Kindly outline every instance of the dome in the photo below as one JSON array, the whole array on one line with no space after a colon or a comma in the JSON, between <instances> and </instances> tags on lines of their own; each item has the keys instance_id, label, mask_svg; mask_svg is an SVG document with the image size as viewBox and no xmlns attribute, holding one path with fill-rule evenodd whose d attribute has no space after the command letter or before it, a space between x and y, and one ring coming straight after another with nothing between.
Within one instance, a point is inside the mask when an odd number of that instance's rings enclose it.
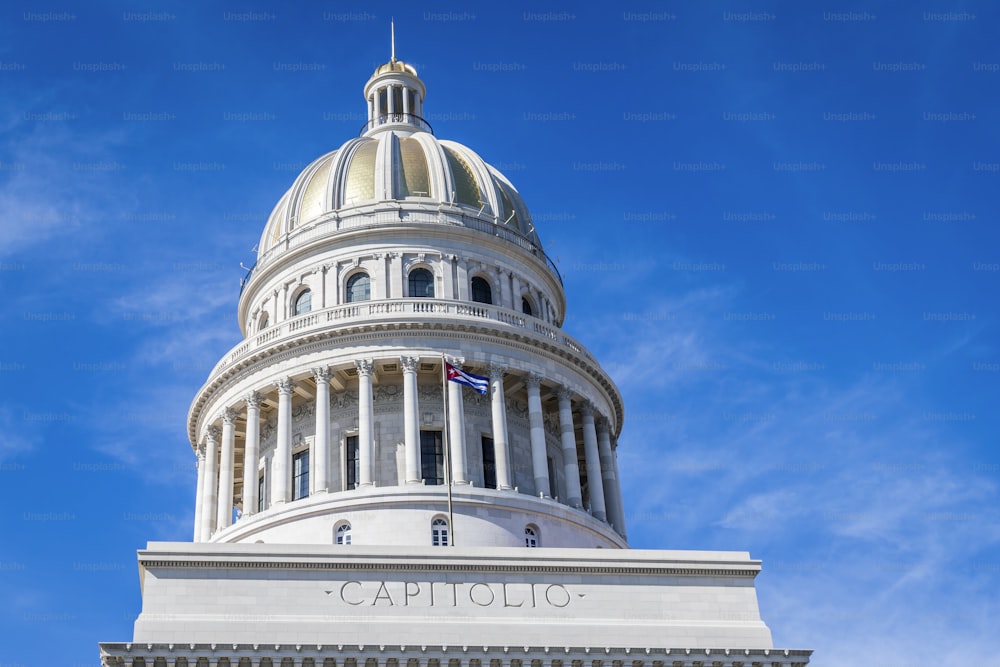
<instances>
[{"instance_id":1,"label":"dome","mask_svg":"<svg viewBox=\"0 0 1000 667\"><path fill-rule=\"evenodd\" d=\"M397 60L395 58L377 68L372 76L377 76L386 73L398 73L403 72L411 74L415 77L417 73L414 67L401 61Z\"/></svg>"},{"instance_id":2,"label":"dome","mask_svg":"<svg viewBox=\"0 0 1000 667\"><path fill-rule=\"evenodd\" d=\"M339 148L320 157L304 169L271 213L258 247L258 257L262 258L281 246L285 239L321 220L365 213L365 209L382 202L393 201L419 208L453 207L463 213L514 232L537 247L541 245L526 206L517 190L506 177L466 146L452 141L440 140L427 131L388 130L349 140Z\"/></svg>"}]
</instances>

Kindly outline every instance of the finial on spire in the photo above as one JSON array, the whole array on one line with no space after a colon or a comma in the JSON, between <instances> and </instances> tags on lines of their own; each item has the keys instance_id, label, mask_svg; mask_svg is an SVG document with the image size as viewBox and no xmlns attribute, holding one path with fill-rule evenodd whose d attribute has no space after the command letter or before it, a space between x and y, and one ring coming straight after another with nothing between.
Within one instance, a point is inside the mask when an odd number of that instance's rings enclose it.
<instances>
[{"instance_id":1,"label":"finial on spire","mask_svg":"<svg viewBox=\"0 0 1000 667\"><path fill-rule=\"evenodd\" d=\"M394 21L395 20L391 19L391 62L396 62L395 49Z\"/></svg>"}]
</instances>

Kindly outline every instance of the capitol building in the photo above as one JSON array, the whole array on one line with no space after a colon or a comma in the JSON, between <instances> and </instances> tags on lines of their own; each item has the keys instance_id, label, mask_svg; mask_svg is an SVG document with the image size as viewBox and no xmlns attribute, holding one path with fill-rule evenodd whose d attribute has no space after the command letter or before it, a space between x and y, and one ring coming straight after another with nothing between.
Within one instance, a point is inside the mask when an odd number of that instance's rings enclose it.
<instances>
[{"instance_id":1,"label":"capitol building","mask_svg":"<svg viewBox=\"0 0 1000 667\"><path fill-rule=\"evenodd\" d=\"M562 330L567 304L559 271L544 252L527 206L510 180L468 147L436 136L424 115L426 87L414 68L392 56L363 86L368 121L358 136L311 162L278 200L260 236L256 264L242 285L237 315L244 339L219 361L191 403L187 428L198 469L193 542L150 542L138 555L143 602L132 640L99 645L105 667L796 667L809 663L810 650L776 648L759 612L754 582L762 564L745 552L630 550L616 453L626 409L615 383L583 345Z\"/></svg>"}]
</instances>

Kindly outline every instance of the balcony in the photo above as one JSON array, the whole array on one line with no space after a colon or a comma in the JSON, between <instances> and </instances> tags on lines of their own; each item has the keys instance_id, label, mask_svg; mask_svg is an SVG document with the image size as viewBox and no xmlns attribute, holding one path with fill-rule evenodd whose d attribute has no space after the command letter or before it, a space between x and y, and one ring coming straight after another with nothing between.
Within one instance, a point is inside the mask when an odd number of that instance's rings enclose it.
<instances>
[{"instance_id":1,"label":"balcony","mask_svg":"<svg viewBox=\"0 0 1000 667\"><path fill-rule=\"evenodd\" d=\"M456 322L489 322L529 333L549 340L573 354L584 358L594 365L598 365L593 356L576 340L559 329L531 316L499 306L466 301L417 298L367 301L342 305L301 315L275 324L243 341L224 356L215 367L209 377L214 377L239 361L264 348L287 342L304 335L362 324L368 325L404 321L420 321L424 319L452 319Z\"/></svg>"}]
</instances>

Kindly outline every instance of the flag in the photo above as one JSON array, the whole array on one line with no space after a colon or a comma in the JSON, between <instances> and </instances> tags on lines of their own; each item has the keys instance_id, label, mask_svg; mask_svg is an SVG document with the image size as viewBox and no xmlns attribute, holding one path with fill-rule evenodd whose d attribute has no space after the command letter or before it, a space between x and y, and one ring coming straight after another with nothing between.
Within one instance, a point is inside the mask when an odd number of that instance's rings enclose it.
<instances>
[{"instance_id":1,"label":"flag","mask_svg":"<svg viewBox=\"0 0 1000 667\"><path fill-rule=\"evenodd\" d=\"M447 380L470 387L485 396L488 392L489 384L489 378L472 374L459 369L445 361L446 368Z\"/></svg>"}]
</instances>

